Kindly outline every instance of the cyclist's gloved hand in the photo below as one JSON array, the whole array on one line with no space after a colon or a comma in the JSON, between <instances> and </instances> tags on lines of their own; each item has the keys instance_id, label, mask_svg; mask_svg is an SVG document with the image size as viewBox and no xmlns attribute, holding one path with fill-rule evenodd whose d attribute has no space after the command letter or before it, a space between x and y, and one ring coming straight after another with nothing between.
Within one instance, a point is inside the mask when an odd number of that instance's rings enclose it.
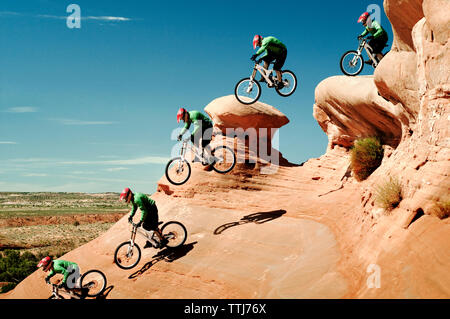
<instances>
[{"instance_id":1,"label":"cyclist's gloved hand","mask_svg":"<svg viewBox=\"0 0 450 319\"><path fill-rule=\"evenodd\" d=\"M253 54L255 55L252 55L251 60L254 61L256 60L257 54Z\"/></svg>"},{"instance_id":2,"label":"cyclist's gloved hand","mask_svg":"<svg viewBox=\"0 0 450 319\"><path fill-rule=\"evenodd\" d=\"M358 34L358 38L357 36L358 40L364 39L363 38L363 36L359 35Z\"/></svg>"},{"instance_id":3,"label":"cyclist's gloved hand","mask_svg":"<svg viewBox=\"0 0 450 319\"><path fill-rule=\"evenodd\" d=\"M132 223L133 218L131 217L133 216L129 216L128 221L130 223Z\"/></svg>"},{"instance_id":4,"label":"cyclist's gloved hand","mask_svg":"<svg viewBox=\"0 0 450 319\"><path fill-rule=\"evenodd\" d=\"M182 137L182 135L178 135L177 138L178 141L181 141Z\"/></svg>"},{"instance_id":5,"label":"cyclist's gloved hand","mask_svg":"<svg viewBox=\"0 0 450 319\"><path fill-rule=\"evenodd\" d=\"M143 223L143 221L139 221L136 226L139 227L141 227Z\"/></svg>"},{"instance_id":6,"label":"cyclist's gloved hand","mask_svg":"<svg viewBox=\"0 0 450 319\"><path fill-rule=\"evenodd\" d=\"M50 279L49 278L45 278L46 285L47 284L51 284L50 281Z\"/></svg>"}]
</instances>

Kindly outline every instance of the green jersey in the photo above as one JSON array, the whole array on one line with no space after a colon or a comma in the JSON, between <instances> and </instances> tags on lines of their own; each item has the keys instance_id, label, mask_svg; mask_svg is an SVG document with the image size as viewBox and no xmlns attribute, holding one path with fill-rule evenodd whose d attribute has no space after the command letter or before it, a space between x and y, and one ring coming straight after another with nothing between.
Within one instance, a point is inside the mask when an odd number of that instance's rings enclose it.
<instances>
[{"instance_id":1,"label":"green jersey","mask_svg":"<svg viewBox=\"0 0 450 319\"><path fill-rule=\"evenodd\" d=\"M144 194L140 193L134 193L134 198L132 202L133 208L130 216L133 217L136 213L138 206L141 211L141 221L145 221L146 218L149 213L154 211L156 209L156 205L155 201L148 197Z\"/></svg>"},{"instance_id":2,"label":"green jersey","mask_svg":"<svg viewBox=\"0 0 450 319\"><path fill-rule=\"evenodd\" d=\"M206 128L214 126L213 125L212 121L206 116L200 112L198 111L190 111L189 114L189 118L188 122L185 123L185 125L179 135L183 135L190 127L193 122L194 124L194 130L192 134L194 136L200 127Z\"/></svg>"},{"instance_id":3,"label":"green jersey","mask_svg":"<svg viewBox=\"0 0 450 319\"><path fill-rule=\"evenodd\" d=\"M366 26L364 32L360 35L363 37L367 35L369 32L374 38L375 39L388 34L386 32L376 20L373 20L370 26Z\"/></svg>"},{"instance_id":4,"label":"green jersey","mask_svg":"<svg viewBox=\"0 0 450 319\"><path fill-rule=\"evenodd\" d=\"M74 269L79 268L77 264L73 262L62 260L54 260L53 263L53 268L47 277L47 279L49 279L58 273L63 274L64 278L63 279L63 283L66 284L67 278L73 271Z\"/></svg>"},{"instance_id":5,"label":"green jersey","mask_svg":"<svg viewBox=\"0 0 450 319\"><path fill-rule=\"evenodd\" d=\"M283 51L287 50L286 46L279 40L273 36L263 37L262 43L260 48L256 53L257 56L264 52L266 53L261 57L264 57L269 54L273 56L279 56Z\"/></svg>"}]
</instances>

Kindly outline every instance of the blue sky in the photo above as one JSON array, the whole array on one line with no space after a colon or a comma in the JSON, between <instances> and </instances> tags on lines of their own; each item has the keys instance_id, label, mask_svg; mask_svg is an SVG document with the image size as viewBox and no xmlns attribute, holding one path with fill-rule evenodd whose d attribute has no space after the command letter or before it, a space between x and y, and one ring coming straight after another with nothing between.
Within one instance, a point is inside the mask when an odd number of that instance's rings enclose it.
<instances>
[{"instance_id":1,"label":"blue sky","mask_svg":"<svg viewBox=\"0 0 450 319\"><path fill-rule=\"evenodd\" d=\"M214 98L232 94L236 82L251 73L252 37L256 34L275 36L287 45L288 53L285 68L294 71L299 79L299 86L292 97L282 98L273 90L263 88L261 101L276 107L290 118L290 123L280 130L280 150L291 162L300 163L323 154L326 150L327 138L313 117L314 90L319 82L330 76L340 75L339 60L344 51L357 48L356 38L363 28L355 22L371 3L381 7L381 23L388 32L392 44L392 30L382 8L382 1L284 1L173 1L35 0L2 0L0 6L0 191L65 191L88 192L121 191L126 185L142 192L153 193L156 189L156 183L164 173L164 166L176 141L171 140L171 133L177 127L176 112L180 106L201 111ZM81 8L81 28L69 29L66 24L67 6L73 2ZM371 74L374 70L367 66L362 74Z\"/></svg>"}]
</instances>

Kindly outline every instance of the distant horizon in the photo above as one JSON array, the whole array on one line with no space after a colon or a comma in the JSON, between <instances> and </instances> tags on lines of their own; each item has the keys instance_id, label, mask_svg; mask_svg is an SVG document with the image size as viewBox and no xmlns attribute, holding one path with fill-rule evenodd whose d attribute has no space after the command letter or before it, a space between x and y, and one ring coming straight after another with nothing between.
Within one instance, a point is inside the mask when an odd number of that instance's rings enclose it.
<instances>
[{"instance_id":1,"label":"distant horizon","mask_svg":"<svg viewBox=\"0 0 450 319\"><path fill-rule=\"evenodd\" d=\"M290 122L279 130L279 150L291 163L301 163L325 154L329 140L313 117L314 93L317 85L330 76L341 75L339 61L342 54L357 47L357 37L364 29L357 21L362 12L372 7L389 35L389 46L393 39L391 26L384 12L382 0L359 1L353 0L349 3L304 3L292 0L286 0L279 8L282 14L281 23L275 23L272 18L254 23L267 15L267 8L273 8L273 1L264 0L257 5L231 0L226 2L208 1L159 3L136 1L79 0L74 2L80 9L80 20L75 19L73 7L59 1L43 0L18 1L4 0L0 6L0 34L3 46L0 52L0 185L0 192L116 193L127 187L148 194L154 193L176 141L172 133L182 126L175 121L178 107L202 111L213 99L234 94L234 86L241 79L250 75L252 68L251 56L254 52L252 44L253 35L274 36L287 45L288 53L284 68L294 71L299 81L296 92L288 98L279 97L274 90L263 87L260 101L275 107L288 117ZM371 75L374 68L366 67L361 75Z\"/></svg>"}]
</instances>

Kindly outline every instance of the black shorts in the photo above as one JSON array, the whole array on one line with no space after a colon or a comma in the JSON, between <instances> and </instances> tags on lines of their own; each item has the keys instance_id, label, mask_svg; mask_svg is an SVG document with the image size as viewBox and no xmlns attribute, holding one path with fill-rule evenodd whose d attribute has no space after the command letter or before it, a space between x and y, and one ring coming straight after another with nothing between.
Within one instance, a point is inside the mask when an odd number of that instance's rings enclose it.
<instances>
[{"instance_id":1,"label":"black shorts","mask_svg":"<svg viewBox=\"0 0 450 319\"><path fill-rule=\"evenodd\" d=\"M196 132L195 137L192 133L191 138L191 142L198 147L200 138L202 138L202 148L204 148L211 142L213 129L212 126L208 125L202 125L201 130L200 129Z\"/></svg>"},{"instance_id":2,"label":"black shorts","mask_svg":"<svg viewBox=\"0 0 450 319\"><path fill-rule=\"evenodd\" d=\"M388 39L387 35L383 35L378 38L370 40L368 44L372 49L373 53L378 54L378 53L382 53L383 50L388 41Z\"/></svg>"},{"instance_id":3,"label":"black shorts","mask_svg":"<svg viewBox=\"0 0 450 319\"><path fill-rule=\"evenodd\" d=\"M262 60L267 62L270 63L273 61L275 61L273 69L276 70L281 71L281 69L284 65L287 55L287 50L284 50L278 55L269 54L265 56Z\"/></svg>"},{"instance_id":4,"label":"black shorts","mask_svg":"<svg viewBox=\"0 0 450 319\"><path fill-rule=\"evenodd\" d=\"M142 226L144 229L149 231L152 230L156 230L158 227L159 218L158 215L158 209L155 207L147 214L146 218L143 223Z\"/></svg>"}]
</instances>

